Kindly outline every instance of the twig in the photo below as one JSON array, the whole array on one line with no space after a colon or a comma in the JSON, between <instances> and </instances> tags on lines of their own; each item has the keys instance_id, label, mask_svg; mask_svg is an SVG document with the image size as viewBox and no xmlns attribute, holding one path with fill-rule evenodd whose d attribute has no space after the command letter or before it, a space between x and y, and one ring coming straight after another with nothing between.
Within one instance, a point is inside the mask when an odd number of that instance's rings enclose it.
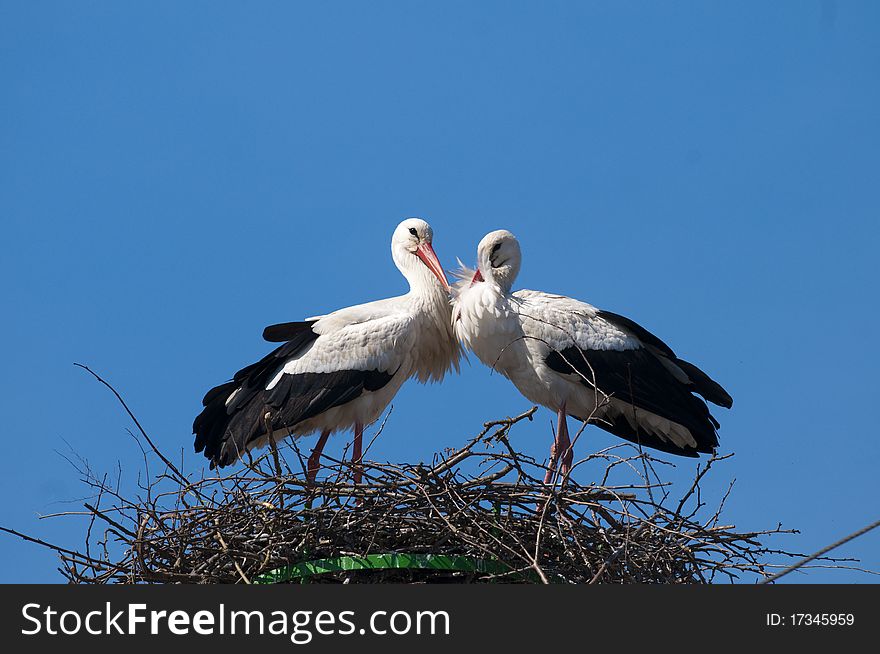
<instances>
[{"instance_id":1,"label":"twig","mask_svg":"<svg viewBox=\"0 0 880 654\"><path fill-rule=\"evenodd\" d=\"M784 576L802 567L806 564L821 557L840 546L853 540L863 535L880 526L880 520L878 520L821 549L813 554L802 559L796 563L760 582L761 583L769 583L774 582Z\"/></svg>"}]
</instances>

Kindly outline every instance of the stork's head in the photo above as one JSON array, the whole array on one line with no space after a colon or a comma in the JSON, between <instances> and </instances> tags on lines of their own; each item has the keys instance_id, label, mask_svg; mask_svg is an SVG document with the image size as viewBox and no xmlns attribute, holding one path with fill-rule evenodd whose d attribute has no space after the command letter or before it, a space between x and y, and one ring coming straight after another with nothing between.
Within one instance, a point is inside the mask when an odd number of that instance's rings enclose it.
<instances>
[{"instance_id":1,"label":"stork's head","mask_svg":"<svg viewBox=\"0 0 880 654\"><path fill-rule=\"evenodd\" d=\"M496 230L486 235L480 242L477 248L477 261L478 269L473 278L472 283L483 281L495 283L505 292L509 292L520 269L521 261L521 250L517 239L512 233L506 230Z\"/></svg>"},{"instance_id":2,"label":"stork's head","mask_svg":"<svg viewBox=\"0 0 880 654\"><path fill-rule=\"evenodd\" d=\"M439 282L444 290L448 291L449 284L442 267L432 247L433 231L430 225L424 220L417 218L408 218L399 224L393 233L391 245L393 259L400 270L410 283L411 287L430 282L430 275L434 276Z\"/></svg>"}]
</instances>

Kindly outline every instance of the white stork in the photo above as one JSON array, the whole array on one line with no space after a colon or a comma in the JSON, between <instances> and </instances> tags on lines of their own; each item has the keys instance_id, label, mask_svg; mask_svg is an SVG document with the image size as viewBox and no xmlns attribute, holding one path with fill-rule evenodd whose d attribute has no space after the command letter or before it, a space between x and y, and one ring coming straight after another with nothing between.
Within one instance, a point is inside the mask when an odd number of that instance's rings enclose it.
<instances>
[{"instance_id":1,"label":"white stork","mask_svg":"<svg viewBox=\"0 0 880 654\"><path fill-rule=\"evenodd\" d=\"M458 368L460 348L453 332L448 294L449 284L432 246L433 232L428 222L412 217L398 224L390 244L394 262L411 286L408 294L345 308L326 315L267 327L262 335L266 341L285 343L259 361L237 372L232 380L208 391L203 400L204 409L194 421L195 452L204 452L212 467L231 464L245 452L290 435L299 436L317 431L321 434L308 462L307 477L313 483L318 470L321 452L331 432L354 428L352 459L355 464L362 458L362 429L380 416L406 379L414 376L423 382L442 379L450 367ZM355 466L355 483L360 481L360 471Z\"/></svg>"},{"instance_id":2,"label":"white stork","mask_svg":"<svg viewBox=\"0 0 880 654\"><path fill-rule=\"evenodd\" d=\"M620 437L665 452L691 457L713 452L718 444L716 430L720 425L695 393L716 404L730 409L733 400L725 390L697 367L680 359L665 343L630 319L563 296L528 290L510 291L521 266L521 252L517 239L505 229L488 233L477 246L478 270L462 272L463 280L455 285L453 319L457 336L485 364L507 377L527 399L557 412L558 425L545 480L549 484L561 455L560 473L571 470L572 456L566 415L590 422Z\"/></svg>"}]
</instances>

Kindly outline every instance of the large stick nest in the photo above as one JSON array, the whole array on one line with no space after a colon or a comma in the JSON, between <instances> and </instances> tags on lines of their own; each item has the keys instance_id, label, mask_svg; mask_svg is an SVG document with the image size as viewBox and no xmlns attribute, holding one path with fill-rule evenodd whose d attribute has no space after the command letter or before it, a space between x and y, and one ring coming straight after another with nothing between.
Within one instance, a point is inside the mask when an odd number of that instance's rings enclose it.
<instances>
[{"instance_id":1,"label":"large stick nest","mask_svg":"<svg viewBox=\"0 0 880 654\"><path fill-rule=\"evenodd\" d=\"M230 474L195 478L185 475L159 451L145 433L144 470L134 497L123 496L119 482L96 476L82 460L78 465L85 481L96 490L96 501L85 505L89 523L82 552L53 546L61 558L63 574L73 583L247 583L284 580L330 583L379 582L707 583L717 579L769 578L773 555L796 556L763 546L760 540L782 529L742 532L720 521L726 493L715 510L708 510L701 498L700 482L721 456L698 466L693 484L675 501L656 473L657 460L624 444L588 456L575 466L590 465L602 472L598 483L581 486L571 475L543 484L546 467L511 446L511 429L534 414L534 409L517 417L486 423L482 431L462 448L436 455L431 466L362 462L363 484L351 484L351 464L325 457L320 481L312 487L305 483L304 458L293 440L272 448ZM162 461L163 472L151 477L150 461ZM375 557L398 566L376 570ZM637 480L633 483L611 483L618 476ZM425 562L442 563L426 568Z\"/></svg>"}]
</instances>

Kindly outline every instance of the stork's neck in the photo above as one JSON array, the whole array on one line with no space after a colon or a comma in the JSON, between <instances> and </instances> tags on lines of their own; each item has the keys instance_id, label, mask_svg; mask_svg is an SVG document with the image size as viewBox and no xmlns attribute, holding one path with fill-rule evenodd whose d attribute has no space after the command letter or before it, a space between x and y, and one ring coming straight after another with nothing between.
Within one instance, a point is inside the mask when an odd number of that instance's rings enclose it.
<instances>
[{"instance_id":1,"label":"stork's neck","mask_svg":"<svg viewBox=\"0 0 880 654\"><path fill-rule=\"evenodd\" d=\"M447 293L428 267L416 256L404 248L392 245L392 257L396 266L409 284L410 288L409 295L428 298L439 292L446 298Z\"/></svg>"},{"instance_id":2,"label":"stork's neck","mask_svg":"<svg viewBox=\"0 0 880 654\"><path fill-rule=\"evenodd\" d=\"M415 373L420 381L441 380L451 366L457 370L460 352L458 342L454 335L451 316L452 310L448 291L419 259L413 257L417 265L413 266L398 265L410 285L410 290L406 296L414 316L418 317L421 331L420 337L412 353L415 364Z\"/></svg>"},{"instance_id":3,"label":"stork's neck","mask_svg":"<svg viewBox=\"0 0 880 654\"><path fill-rule=\"evenodd\" d=\"M409 283L411 295L426 298L433 297L439 294L445 298L447 293L432 272L418 259L413 256L413 263L406 267L400 266L402 273Z\"/></svg>"},{"instance_id":4,"label":"stork's neck","mask_svg":"<svg viewBox=\"0 0 880 654\"><path fill-rule=\"evenodd\" d=\"M500 295L505 296L510 294L515 277L515 272L508 266L504 266L499 268L493 268L489 267L489 276L481 270L484 280L494 288Z\"/></svg>"},{"instance_id":5,"label":"stork's neck","mask_svg":"<svg viewBox=\"0 0 880 654\"><path fill-rule=\"evenodd\" d=\"M448 292L426 267L424 273L418 272L411 277L406 277L410 283L410 290L407 296L414 307L418 307L417 311L425 315L440 333L451 337L452 333L451 326L451 305Z\"/></svg>"}]
</instances>

